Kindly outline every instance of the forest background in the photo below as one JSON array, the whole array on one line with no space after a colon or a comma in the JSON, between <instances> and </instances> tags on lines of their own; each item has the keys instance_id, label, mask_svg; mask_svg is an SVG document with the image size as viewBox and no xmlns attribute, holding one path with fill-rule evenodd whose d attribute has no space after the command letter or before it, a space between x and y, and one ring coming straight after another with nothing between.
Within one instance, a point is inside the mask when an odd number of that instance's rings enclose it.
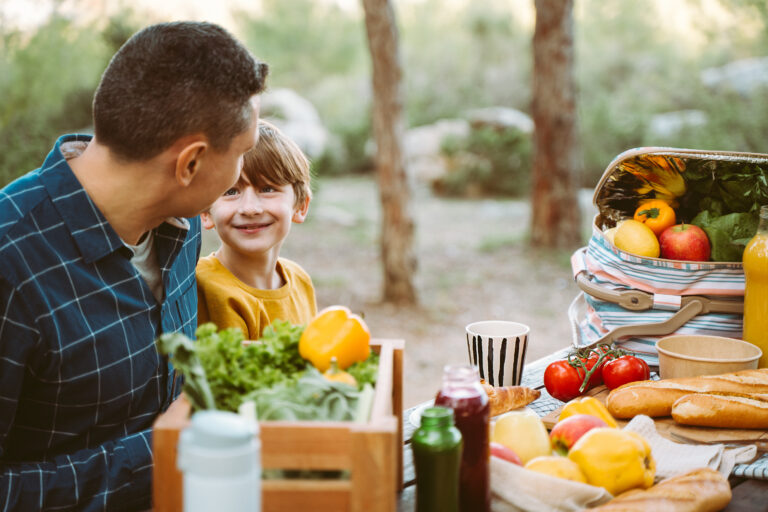
<instances>
[{"instance_id":1,"label":"forest background","mask_svg":"<svg viewBox=\"0 0 768 512\"><path fill-rule=\"evenodd\" d=\"M463 361L463 326L472 321L495 318L521 321L532 325L529 361L571 342L566 309L578 290L570 281L569 253L532 250L528 246L531 133L477 131L463 141L445 141L441 151L447 156L463 155L440 187L416 186L413 206L417 232L419 306L404 309L379 301L378 209L371 146L371 68L361 7L353 1L264 0L233 4L226 26L241 38L256 55L270 64L270 89L289 88L312 102L333 139L326 152L314 158L315 196L308 222L289 237L284 254L300 262L314 278L320 307L340 303L364 314L375 336L406 338L406 406L427 398L437 389L442 364ZM585 237L589 234L590 191L614 156L629 148L650 145L759 152L768 152L768 7L761 0L623 1L576 0L574 10L575 75L578 93L577 110L583 169L580 177ZM0 12L0 186L38 166L60 133L90 130L92 93L110 56L137 29L154 22L205 15L159 12L139 3L126 4L100 0L8 1ZM404 81L406 125L410 128L462 117L469 109L502 106L530 113L532 53L533 0L403 0L393 2L398 21ZM35 23L20 24L9 5L38 11ZM206 233L204 254L216 247L215 234Z\"/></svg>"}]
</instances>

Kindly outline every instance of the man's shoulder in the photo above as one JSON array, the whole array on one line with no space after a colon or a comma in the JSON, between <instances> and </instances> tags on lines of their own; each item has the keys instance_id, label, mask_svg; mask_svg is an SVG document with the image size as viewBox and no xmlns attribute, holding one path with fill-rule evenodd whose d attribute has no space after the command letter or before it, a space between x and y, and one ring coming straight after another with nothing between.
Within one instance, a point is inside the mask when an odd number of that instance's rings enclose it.
<instances>
[{"instance_id":1,"label":"man's shoulder","mask_svg":"<svg viewBox=\"0 0 768 512\"><path fill-rule=\"evenodd\" d=\"M4 187L0 191L0 239L5 237L21 222L29 216L30 212L48 197L47 192L42 182L39 170L35 170L23 175Z\"/></svg>"}]
</instances>

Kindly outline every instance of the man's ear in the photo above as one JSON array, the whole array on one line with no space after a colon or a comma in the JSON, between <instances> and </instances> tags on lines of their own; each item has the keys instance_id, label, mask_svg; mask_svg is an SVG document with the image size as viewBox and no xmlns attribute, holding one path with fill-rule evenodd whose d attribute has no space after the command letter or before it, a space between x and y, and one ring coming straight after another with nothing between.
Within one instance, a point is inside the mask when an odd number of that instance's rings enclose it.
<instances>
[{"instance_id":1,"label":"man's ear","mask_svg":"<svg viewBox=\"0 0 768 512\"><path fill-rule=\"evenodd\" d=\"M209 230L215 228L215 225L213 221L209 211L205 211L200 214L200 216L202 225L205 229Z\"/></svg>"},{"instance_id":2,"label":"man's ear","mask_svg":"<svg viewBox=\"0 0 768 512\"><path fill-rule=\"evenodd\" d=\"M201 159L209 148L208 143L201 140L196 140L185 145L178 154L176 161L175 176L178 183L182 186L188 186L193 180L200 168Z\"/></svg>"},{"instance_id":3,"label":"man's ear","mask_svg":"<svg viewBox=\"0 0 768 512\"><path fill-rule=\"evenodd\" d=\"M296 207L292 219L293 223L302 223L305 221L311 199L310 197L306 197L302 204Z\"/></svg>"}]
</instances>

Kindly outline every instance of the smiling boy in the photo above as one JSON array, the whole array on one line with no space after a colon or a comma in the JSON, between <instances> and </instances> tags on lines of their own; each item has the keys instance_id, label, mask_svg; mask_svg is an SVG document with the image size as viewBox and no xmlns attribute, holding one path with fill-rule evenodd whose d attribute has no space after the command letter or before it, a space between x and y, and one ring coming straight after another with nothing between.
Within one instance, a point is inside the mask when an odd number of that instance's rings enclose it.
<instances>
[{"instance_id":1,"label":"smiling boy","mask_svg":"<svg viewBox=\"0 0 768 512\"><path fill-rule=\"evenodd\" d=\"M296 324L306 324L316 313L317 309L312 279L297 263L279 256L281 246L288 235L292 224L304 222L311 198L309 162L297 145L270 123L260 120L258 144L245 155L242 169L237 183L216 200L210 208L200 216L205 229L215 228L222 242L218 250L199 261L196 271L198 292L198 323L213 322L220 328L237 327L242 329L247 339L258 339L263 329L277 318Z\"/></svg>"}]
</instances>

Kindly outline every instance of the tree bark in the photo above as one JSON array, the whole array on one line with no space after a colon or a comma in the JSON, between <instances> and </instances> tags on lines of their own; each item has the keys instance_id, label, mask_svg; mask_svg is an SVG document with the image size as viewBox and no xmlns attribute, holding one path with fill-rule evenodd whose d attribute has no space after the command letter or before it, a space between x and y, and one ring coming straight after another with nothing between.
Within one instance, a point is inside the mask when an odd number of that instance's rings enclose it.
<instances>
[{"instance_id":1,"label":"tree bark","mask_svg":"<svg viewBox=\"0 0 768 512\"><path fill-rule=\"evenodd\" d=\"M578 179L581 169L581 157L577 131L576 94L573 70L573 0L535 0L536 23L533 41L533 77L532 114L535 126L533 169L531 242L533 246L552 248L571 248L581 244L581 218L578 200Z\"/></svg>"},{"instance_id":2,"label":"tree bark","mask_svg":"<svg viewBox=\"0 0 768 512\"><path fill-rule=\"evenodd\" d=\"M416 259L413 248L414 222L410 210L411 192L403 155L402 143L404 130L403 112L402 72L398 48L398 36L394 10L389 0L363 0L368 41L372 61L373 105L373 130L377 148L375 159L382 207L381 244L381 253L383 265L384 300L401 304L415 304L417 300L415 288L412 281L416 265Z\"/></svg>"}]
</instances>

